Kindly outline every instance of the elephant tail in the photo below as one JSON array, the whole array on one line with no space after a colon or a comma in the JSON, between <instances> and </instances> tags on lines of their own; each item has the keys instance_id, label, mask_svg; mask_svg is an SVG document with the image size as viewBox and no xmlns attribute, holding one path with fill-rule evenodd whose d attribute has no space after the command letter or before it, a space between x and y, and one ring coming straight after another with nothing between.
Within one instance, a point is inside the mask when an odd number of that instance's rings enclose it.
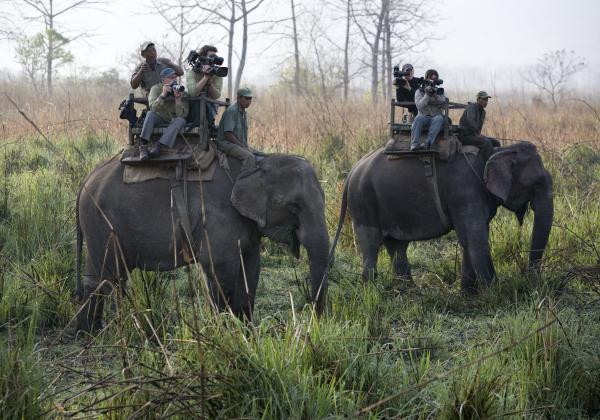
<instances>
[{"instance_id":1,"label":"elephant tail","mask_svg":"<svg viewBox=\"0 0 600 420\"><path fill-rule=\"evenodd\" d=\"M333 263L335 256L335 249L341 233L343 226L345 218L347 207L347 199L348 187L351 171L346 178L344 182L342 200L340 210L340 214L337 228L331 248L329 253L327 266L329 271L329 269Z\"/></svg>"},{"instance_id":2,"label":"elephant tail","mask_svg":"<svg viewBox=\"0 0 600 420\"><path fill-rule=\"evenodd\" d=\"M78 192L76 202L76 207L75 211L76 217L76 259L75 263L76 285L74 296L77 299L83 299L83 289L81 281L81 260L83 241L82 232L80 223L79 210L79 204L81 193L83 189L82 187Z\"/></svg>"}]
</instances>

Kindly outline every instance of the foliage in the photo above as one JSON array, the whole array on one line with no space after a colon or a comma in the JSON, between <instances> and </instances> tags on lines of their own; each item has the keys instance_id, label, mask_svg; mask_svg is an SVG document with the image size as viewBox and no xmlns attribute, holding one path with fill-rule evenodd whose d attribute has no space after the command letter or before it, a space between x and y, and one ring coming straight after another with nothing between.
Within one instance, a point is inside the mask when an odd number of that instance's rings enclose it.
<instances>
[{"instance_id":1,"label":"foliage","mask_svg":"<svg viewBox=\"0 0 600 420\"><path fill-rule=\"evenodd\" d=\"M527 253L534 216L528 214L521 228L512 213L501 209L491 225L490 240L499 279L486 293L465 300L459 285L460 252L455 235L409 246L414 281L401 283L393 277L388 255L380 254L381 276L365 284L360 279L361 264L348 223L344 228L330 279L329 314L318 320L306 304L306 259L294 260L278 246L265 240L262 250L263 266L254 323L243 323L227 314L214 314L206 296L205 278L198 267L159 274L136 271L129 274L126 291L115 285L106 307L107 327L96 336L75 336L71 322L80 307L70 299L74 281L74 210L76 190L88 170L120 149L119 126L88 118L84 125L62 126L48 132L53 148L6 113L12 131L0 148L0 407L4 417L185 418L484 418L499 417L582 418L600 415L600 326L599 319L600 273L600 147L592 116L567 109L572 118L553 122L542 109L529 112L538 129L536 142L554 179L555 220L541 276L527 271ZM358 158L385 141L385 113L369 104L264 96L250 109L251 141L264 149L299 153L308 157L318 171L326 197L326 219L331 233L337 224L341 186L346 171ZM58 110L23 106L42 127L66 113L68 101L58 96ZM508 125L514 137L528 134L517 115ZM110 105L94 102L100 116L114 119ZM501 129L490 111L490 131ZM90 104L80 103L74 113L81 112Z\"/></svg>"}]
</instances>

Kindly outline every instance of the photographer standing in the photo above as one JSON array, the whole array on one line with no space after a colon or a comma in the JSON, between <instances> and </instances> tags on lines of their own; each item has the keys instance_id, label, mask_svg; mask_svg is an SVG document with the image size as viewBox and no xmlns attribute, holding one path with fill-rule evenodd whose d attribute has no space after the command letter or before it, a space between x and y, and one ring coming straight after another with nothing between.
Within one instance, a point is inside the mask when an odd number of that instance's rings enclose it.
<instances>
[{"instance_id":1,"label":"photographer standing","mask_svg":"<svg viewBox=\"0 0 600 420\"><path fill-rule=\"evenodd\" d=\"M226 109L219 123L217 144L220 150L227 155L242 161L242 166L241 173L254 170L256 167L255 157L248 145L248 127L246 110L251 104L253 97L252 91L248 88L240 88L237 92L237 101Z\"/></svg>"},{"instance_id":2,"label":"photographer standing","mask_svg":"<svg viewBox=\"0 0 600 420\"><path fill-rule=\"evenodd\" d=\"M182 101L182 97L187 94L183 91L183 86L177 84L177 75L172 68L166 68L161 73L162 84L154 85L150 91L148 102L151 110L147 113L143 124L140 141L140 159L143 160L160 156L160 151L163 146L173 147L178 133L182 130L185 125L185 119L189 111L187 102ZM146 149L155 124L161 124L169 124L158 142L154 144L150 150ZM170 100L170 97L175 100Z\"/></svg>"},{"instance_id":3,"label":"photographer standing","mask_svg":"<svg viewBox=\"0 0 600 420\"><path fill-rule=\"evenodd\" d=\"M208 98L216 100L220 97L223 84L223 78L216 76L209 65L202 65L202 71L198 72L195 67L190 67L186 72L186 85L190 96L198 96L202 93L206 94ZM210 128L215 128L214 122L218 107L216 104L207 103L207 117ZM203 45L198 51L198 55L202 58L212 56L216 56L218 51L216 47L209 45Z\"/></svg>"},{"instance_id":4,"label":"photographer standing","mask_svg":"<svg viewBox=\"0 0 600 420\"><path fill-rule=\"evenodd\" d=\"M415 93L418 89L419 85L418 80L414 76L414 69L412 64L403 64L401 78L398 79L398 88L396 91L397 95L396 100L399 102L415 102ZM417 116L418 112L416 105L411 105L407 107L408 111L412 114L413 118Z\"/></svg>"},{"instance_id":5,"label":"photographer standing","mask_svg":"<svg viewBox=\"0 0 600 420\"><path fill-rule=\"evenodd\" d=\"M493 153L493 147L500 147L500 143L498 140L481 135L482 128L485 120L486 113L485 108L487 107L490 96L484 91L479 91L476 96L476 102L469 102L459 122L459 128L460 132L459 139L463 145L473 145L479 148L485 162Z\"/></svg>"},{"instance_id":6,"label":"photographer standing","mask_svg":"<svg viewBox=\"0 0 600 420\"><path fill-rule=\"evenodd\" d=\"M425 74L424 80L420 87L415 94L415 102L418 110L418 114L413 123L411 134L411 151L426 149L430 149L434 143L443 126L444 120L443 111L446 100L447 100L444 94L438 90L437 85L441 84L439 78L438 72L433 69L429 69ZM427 145L419 144L420 141L422 128L430 127L427 138Z\"/></svg>"},{"instance_id":7,"label":"photographer standing","mask_svg":"<svg viewBox=\"0 0 600 420\"><path fill-rule=\"evenodd\" d=\"M151 88L155 85L161 83L161 73L165 68L172 68L177 76L183 76L183 70L169 59L165 58L157 58L157 52L154 43L150 41L146 41L140 47L141 55L145 60L137 66L132 75L130 82L132 90L140 87L144 96L148 96Z\"/></svg>"}]
</instances>

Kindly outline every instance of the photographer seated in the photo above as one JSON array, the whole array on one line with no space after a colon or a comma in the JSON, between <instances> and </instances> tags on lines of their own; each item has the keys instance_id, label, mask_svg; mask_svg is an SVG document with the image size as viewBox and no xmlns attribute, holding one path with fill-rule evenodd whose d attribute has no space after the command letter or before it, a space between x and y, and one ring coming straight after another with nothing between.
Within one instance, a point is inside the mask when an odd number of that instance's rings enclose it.
<instances>
[{"instance_id":1,"label":"photographer seated","mask_svg":"<svg viewBox=\"0 0 600 420\"><path fill-rule=\"evenodd\" d=\"M429 69L425 74L424 78L415 94L415 103L418 110L418 114L413 123L411 133L411 151L430 149L434 143L444 124L444 118L443 111L446 100L443 90L436 87L443 83L435 69ZM421 133L422 129L429 127L427 138L427 145L420 143Z\"/></svg>"},{"instance_id":2,"label":"photographer seated","mask_svg":"<svg viewBox=\"0 0 600 420\"><path fill-rule=\"evenodd\" d=\"M208 98L216 100L220 97L223 84L223 77L227 75L227 67L218 67L223 63L223 59L216 54L218 51L216 47L209 45L204 45L197 51L192 51L188 57L188 62L191 66L186 72L186 83L188 92L190 96L198 96L204 92ZM215 129L214 121L218 110L218 104L207 103L207 117L210 128Z\"/></svg>"},{"instance_id":3,"label":"photographer seated","mask_svg":"<svg viewBox=\"0 0 600 420\"><path fill-rule=\"evenodd\" d=\"M145 117L140 138L140 160L146 160L160 156L161 146L173 147L177 137L177 134L181 132L185 125L185 119L189 111L187 102L182 101L182 97L186 94L183 86L177 84L177 76L175 72L172 68L166 68L160 73L162 84L158 84L152 87L148 99L150 110ZM164 132L158 142L154 144L149 151L147 146L156 123L161 124L168 124L168 128ZM167 100L169 96L174 98L174 100Z\"/></svg>"},{"instance_id":4,"label":"photographer seated","mask_svg":"<svg viewBox=\"0 0 600 420\"><path fill-rule=\"evenodd\" d=\"M397 86L396 93L396 100L399 102L415 102L415 93L419 86L419 79L414 77L414 69L412 65L407 63L402 66L402 71L400 72L398 67L394 67L395 85ZM416 105L411 105L407 107L413 118L417 117L418 111Z\"/></svg>"},{"instance_id":5,"label":"photographer seated","mask_svg":"<svg viewBox=\"0 0 600 420\"><path fill-rule=\"evenodd\" d=\"M463 145L473 145L479 148L485 162L493 153L493 148L502 146L498 140L481 135L481 133L486 114L485 108L487 107L490 96L484 91L479 91L476 96L476 102L469 102L459 121L459 139Z\"/></svg>"}]
</instances>

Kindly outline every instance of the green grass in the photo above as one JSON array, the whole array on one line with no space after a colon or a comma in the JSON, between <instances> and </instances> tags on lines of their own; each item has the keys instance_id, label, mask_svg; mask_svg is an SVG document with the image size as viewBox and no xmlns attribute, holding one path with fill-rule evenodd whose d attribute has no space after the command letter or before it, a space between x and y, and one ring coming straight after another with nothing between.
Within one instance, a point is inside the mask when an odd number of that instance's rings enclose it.
<instances>
[{"instance_id":1,"label":"green grass","mask_svg":"<svg viewBox=\"0 0 600 420\"><path fill-rule=\"evenodd\" d=\"M119 149L113 141L88 133L79 141L55 140L58 156L40 141L28 140L1 148L0 163L4 176L0 185L0 409L5 419L71 415L107 418L279 418L300 419L353 417L474 419L479 418L584 418L600 416L600 187L600 150L576 145L562 154L544 154L545 164L553 174L555 189L555 222L541 276L527 271L527 253L533 217L529 214L520 228L513 214L501 209L491 225L492 252L499 279L484 295L468 299L459 292L460 251L455 235L409 246L409 258L413 265L414 283L401 284L393 277L388 256L381 252L379 278L366 284L360 280L361 265L348 223L344 228L331 278L328 315L318 321L306 304L306 259L294 260L277 245L263 240L262 267L254 324L245 324L227 314L213 314L204 291L202 273L195 268L162 274L132 272L126 296L116 287L107 305L107 327L95 337L74 336L71 321L79 308L70 300L74 284L74 208L77 186L93 166ZM331 234L337 225L341 184L349 164L376 144L366 137L350 148L339 133L328 133L319 154L310 157L318 171L326 196L326 218Z\"/></svg>"}]
</instances>

